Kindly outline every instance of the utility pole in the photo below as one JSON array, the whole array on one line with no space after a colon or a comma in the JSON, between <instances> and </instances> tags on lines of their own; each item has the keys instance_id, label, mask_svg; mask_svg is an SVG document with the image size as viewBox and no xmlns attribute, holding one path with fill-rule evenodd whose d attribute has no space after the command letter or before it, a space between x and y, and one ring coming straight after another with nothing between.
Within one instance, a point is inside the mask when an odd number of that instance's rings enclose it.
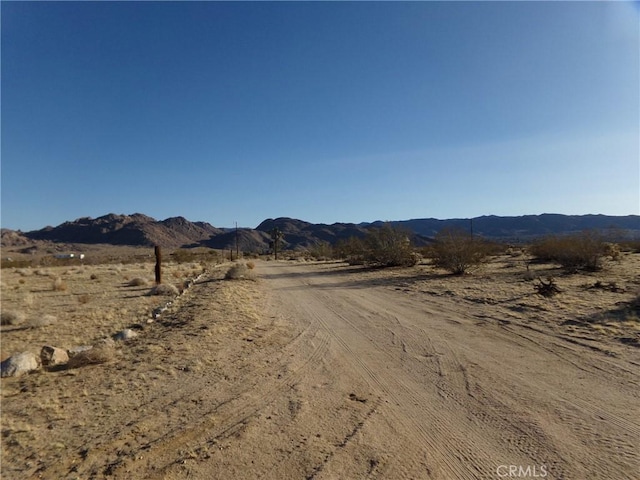
<instances>
[{"instance_id":1,"label":"utility pole","mask_svg":"<svg viewBox=\"0 0 640 480\"><path fill-rule=\"evenodd\" d=\"M235 235L236 253L236 259L239 259L239 250L238 231L238 225L236 221L235 224Z\"/></svg>"}]
</instances>

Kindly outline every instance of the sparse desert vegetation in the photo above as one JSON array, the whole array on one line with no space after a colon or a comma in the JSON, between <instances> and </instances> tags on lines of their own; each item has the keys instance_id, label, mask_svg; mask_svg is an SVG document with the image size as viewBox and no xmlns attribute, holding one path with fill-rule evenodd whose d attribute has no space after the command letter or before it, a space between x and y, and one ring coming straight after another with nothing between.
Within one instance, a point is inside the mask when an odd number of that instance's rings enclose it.
<instances>
[{"instance_id":1,"label":"sparse desert vegetation","mask_svg":"<svg viewBox=\"0 0 640 480\"><path fill-rule=\"evenodd\" d=\"M485 471L514 448L524 457L533 449L554 460L552 474L569 477L585 465L620 474L633 470L633 453L625 439L631 395L625 386L635 378L628 368L640 346L640 255L623 249L616 260L602 263L598 271L567 269L554 260L543 261L521 246L495 248L474 238L472 247L483 245L481 261L465 265L465 275L456 275L428 251L418 263L384 268L388 263L365 254L371 246L400 245L403 256L414 252L399 234L383 235L359 251L366 265L352 265L340 260L309 262L305 255L282 254L293 261L239 261L208 269L205 277L179 298L175 295L203 271L200 262L167 262L162 271L168 295L148 295L153 271L153 261L81 266L51 266L37 274L30 268L2 270L2 360L19 353L32 364L43 363L35 373L3 379L3 478L24 477L64 478L69 471L81 478L126 474L132 478L146 478L152 471L173 478L204 478L213 471L228 477L232 472L293 471L310 478L325 458L341 458L338 463L325 462L330 475L334 464L364 478L370 470L381 469L381 478L394 478L400 466L419 479L421 463L410 460L426 451L431 455L453 455L478 448L489 438L497 452L477 469ZM427 421L442 423L458 439L419 427ZM510 402L508 409L488 394L495 389ZM606 378L584 372L612 369ZM57 277L67 285L65 290L51 288ZM578 402L589 392L589 409ZM538 416L528 408L534 402L542 412ZM299 448L290 449L292 439L301 439ZM246 461L247 451L258 467ZM592 420L596 409L602 420Z\"/></svg>"},{"instance_id":2,"label":"sparse desert vegetation","mask_svg":"<svg viewBox=\"0 0 640 480\"><path fill-rule=\"evenodd\" d=\"M256 276L254 271L255 263L250 262L254 267L249 267L248 263L241 262L237 262L230 267L225 275L225 279L230 280L255 280Z\"/></svg>"}]
</instances>

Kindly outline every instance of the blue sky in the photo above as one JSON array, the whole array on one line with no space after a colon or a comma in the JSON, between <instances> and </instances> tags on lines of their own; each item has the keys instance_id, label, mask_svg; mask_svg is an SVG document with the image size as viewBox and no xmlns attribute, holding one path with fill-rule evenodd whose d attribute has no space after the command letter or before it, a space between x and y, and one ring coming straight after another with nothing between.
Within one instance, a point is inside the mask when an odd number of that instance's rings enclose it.
<instances>
[{"instance_id":1,"label":"blue sky","mask_svg":"<svg viewBox=\"0 0 640 480\"><path fill-rule=\"evenodd\" d=\"M179 215L221 226L255 226L266 218L288 216L322 223L549 213L626 215L640 213L640 19L638 5L625 2L248 2L1 2L2 131L2 227L30 230L85 216L139 212L161 219Z\"/></svg>"}]
</instances>

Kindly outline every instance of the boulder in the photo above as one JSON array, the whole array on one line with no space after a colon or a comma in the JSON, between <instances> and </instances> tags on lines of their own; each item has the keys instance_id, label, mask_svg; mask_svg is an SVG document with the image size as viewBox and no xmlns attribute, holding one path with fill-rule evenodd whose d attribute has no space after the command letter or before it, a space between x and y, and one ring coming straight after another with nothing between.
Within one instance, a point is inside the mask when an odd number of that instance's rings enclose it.
<instances>
[{"instance_id":1,"label":"boulder","mask_svg":"<svg viewBox=\"0 0 640 480\"><path fill-rule=\"evenodd\" d=\"M4 378L13 376L17 377L36 370L40 368L40 362L37 356L31 352L21 352L10 357L1 363L0 368L0 376Z\"/></svg>"},{"instance_id":2,"label":"boulder","mask_svg":"<svg viewBox=\"0 0 640 480\"><path fill-rule=\"evenodd\" d=\"M40 358L43 366L50 366L63 365L68 363L69 359L69 355L67 351L63 349L51 346L43 346L40 353Z\"/></svg>"},{"instance_id":3,"label":"boulder","mask_svg":"<svg viewBox=\"0 0 640 480\"><path fill-rule=\"evenodd\" d=\"M112 337L116 341L126 341L137 337L138 333L131 329L127 328L119 332Z\"/></svg>"}]
</instances>

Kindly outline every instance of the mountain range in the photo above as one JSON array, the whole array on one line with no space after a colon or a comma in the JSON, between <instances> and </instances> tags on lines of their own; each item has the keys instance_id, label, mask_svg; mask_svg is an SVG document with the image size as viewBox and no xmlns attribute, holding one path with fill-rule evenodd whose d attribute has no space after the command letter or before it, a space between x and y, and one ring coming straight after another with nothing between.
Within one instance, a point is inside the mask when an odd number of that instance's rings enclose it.
<instances>
[{"instance_id":1,"label":"mountain range","mask_svg":"<svg viewBox=\"0 0 640 480\"><path fill-rule=\"evenodd\" d=\"M315 224L300 220L283 217L265 220L254 228L227 229L215 227L207 222L192 222L182 217L172 217L160 221L142 214L137 213L130 215L110 214L96 218L85 217L53 227L27 232L2 229L2 246L22 245L34 241L43 241L67 243L162 246L168 248L204 246L219 249L235 249L237 239L239 249L243 251L262 251L268 249L271 238L270 231L277 227L284 235L283 246L289 248L307 248L324 241L333 244L340 240L354 236L363 237L369 229L387 223L410 232L414 244L419 246L428 242L444 227L458 227L472 232L476 235L491 239L511 242L526 241L541 236L552 234L566 234L589 229L608 231L614 236L640 238L640 216L572 215L551 214L516 216L512 217L484 216L468 219L449 219L443 220L431 218L387 222Z\"/></svg>"}]
</instances>

